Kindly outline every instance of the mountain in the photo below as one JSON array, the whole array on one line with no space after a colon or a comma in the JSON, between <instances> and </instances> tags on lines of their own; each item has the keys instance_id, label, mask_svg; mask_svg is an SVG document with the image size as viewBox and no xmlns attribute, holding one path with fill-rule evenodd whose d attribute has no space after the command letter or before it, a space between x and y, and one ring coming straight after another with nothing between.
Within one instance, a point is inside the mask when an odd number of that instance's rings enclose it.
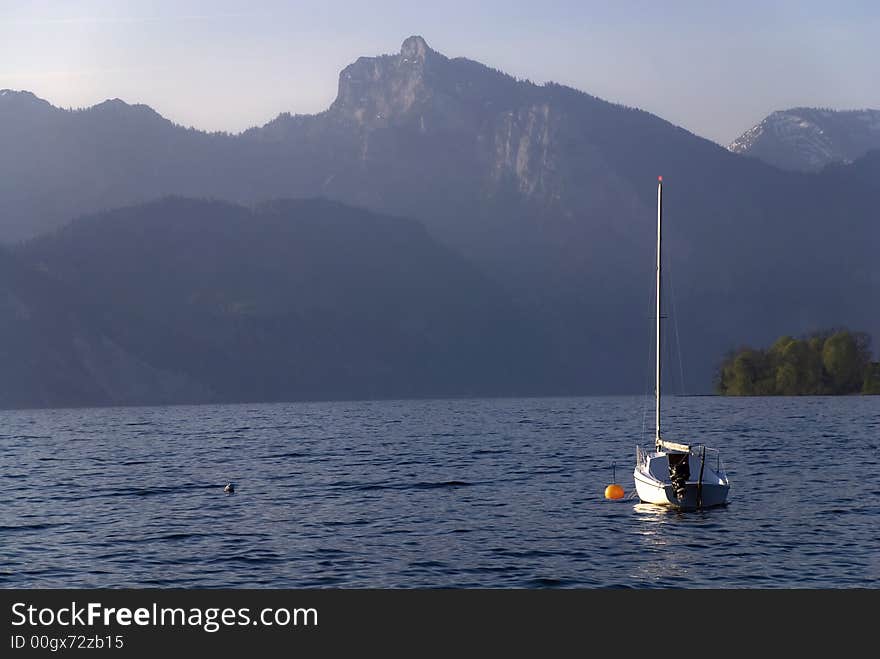
<instances>
[{"instance_id":1,"label":"mountain","mask_svg":"<svg viewBox=\"0 0 880 659\"><path fill-rule=\"evenodd\" d=\"M19 264L18 274L3 273L8 295L3 346L10 347L0 374L4 405L133 404L167 402L250 401L497 394L560 388L544 375L555 370L538 328L521 315L502 290L466 261L432 239L419 223L376 214L320 199L268 202L253 210L223 202L170 198L80 218L52 233L19 246L8 258Z\"/></svg>"},{"instance_id":2,"label":"mountain","mask_svg":"<svg viewBox=\"0 0 880 659\"><path fill-rule=\"evenodd\" d=\"M157 367L127 345L120 327L125 315L117 312L109 316L106 311L91 304L79 294L77 288L65 285L23 260L20 255L4 250L0 254L0 370L0 407L49 407L131 403L154 404L182 401L203 402L210 400L210 393L205 386L177 369ZM154 327L150 339L159 343L177 344L181 350L204 356L205 351L195 341L188 344ZM125 326L137 333L145 330L129 319Z\"/></svg>"},{"instance_id":3,"label":"mountain","mask_svg":"<svg viewBox=\"0 0 880 659\"><path fill-rule=\"evenodd\" d=\"M224 151L231 139L219 134L211 135L175 125L144 105L129 105L116 98L83 110L61 110L29 93L1 90L0 95L0 141L4 146L0 155L0 241L13 242L29 238L61 225L77 215L155 199L167 194L194 191L197 196L210 196L226 179L214 180L213 168L229 158ZM202 184L208 178L210 185Z\"/></svg>"},{"instance_id":4,"label":"mountain","mask_svg":"<svg viewBox=\"0 0 880 659\"><path fill-rule=\"evenodd\" d=\"M840 325L866 329L880 339L880 309L865 302L876 297L879 187L871 154L844 169L829 167L819 175L781 171L754 158L745 158L644 111L617 105L557 84L533 85L465 58L449 58L431 49L421 37L409 37L398 53L358 59L340 73L338 97L325 112L307 116L286 114L239 135L209 134L176 126L146 108L115 101L77 112L62 111L31 97L0 103L0 141L11 146L0 153L0 232L8 241L29 237L64 223L70 216L148 200L166 194L222 199L248 205L279 197L322 197L423 223L431 238L459 254L493 284L544 338L531 349L546 355L551 380L568 393L623 393L643 390L650 371L650 293L653 289L656 176L662 174L666 183L665 248L672 323L666 336L679 338L683 368L667 368L669 377L683 372L686 380L666 390L708 391L725 351L743 343L763 344L782 334ZM495 336L504 341L516 325L504 325ZM530 393L548 391L537 381Z\"/></svg>"},{"instance_id":5,"label":"mountain","mask_svg":"<svg viewBox=\"0 0 880 659\"><path fill-rule=\"evenodd\" d=\"M782 169L807 172L819 170L831 163L849 163L863 156L872 149L880 149L880 110L863 110L841 111L812 108L795 108L773 113L730 144L728 148L735 153L752 156Z\"/></svg>"}]
</instances>

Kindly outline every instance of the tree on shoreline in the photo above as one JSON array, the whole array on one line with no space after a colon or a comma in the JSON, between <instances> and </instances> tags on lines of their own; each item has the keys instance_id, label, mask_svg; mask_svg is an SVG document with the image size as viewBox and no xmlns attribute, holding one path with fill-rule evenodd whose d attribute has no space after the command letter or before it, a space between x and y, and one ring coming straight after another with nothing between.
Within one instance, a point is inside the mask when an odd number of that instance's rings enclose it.
<instances>
[{"instance_id":1,"label":"tree on shoreline","mask_svg":"<svg viewBox=\"0 0 880 659\"><path fill-rule=\"evenodd\" d=\"M868 367L865 376L862 392L863 394L880 395L880 362L872 362Z\"/></svg>"},{"instance_id":2,"label":"tree on shoreline","mask_svg":"<svg viewBox=\"0 0 880 659\"><path fill-rule=\"evenodd\" d=\"M782 336L767 349L742 348L727 354L716 374L715 390L722 395L742 396L755 395L817 395L880 394L880 362L871 362L871 340L869 334L840 329L817 332L800 338Z\"/></svg>"}]
</instances>

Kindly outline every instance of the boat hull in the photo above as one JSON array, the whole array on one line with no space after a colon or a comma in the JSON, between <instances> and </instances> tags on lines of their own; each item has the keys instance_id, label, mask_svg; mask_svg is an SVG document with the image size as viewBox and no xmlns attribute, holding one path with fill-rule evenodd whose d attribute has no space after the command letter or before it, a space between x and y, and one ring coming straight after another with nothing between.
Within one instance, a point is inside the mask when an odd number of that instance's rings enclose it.
<instances>
[{"instance_id":1,"label":"boat hull","mask_svg":"<svg viewBox=\"0 0 880 659\"><path fill-rule=\"evenodd\" d=\"M726 504L729 491L729 484L688 482L685 488L684 496L678 498L671 483L665 483L646 476L637 469L634 473L634 479L637 493L641 501L645 503L667 506L683 510L695 510L701 508L708 508Z\"/></svg>"}]
</instances>

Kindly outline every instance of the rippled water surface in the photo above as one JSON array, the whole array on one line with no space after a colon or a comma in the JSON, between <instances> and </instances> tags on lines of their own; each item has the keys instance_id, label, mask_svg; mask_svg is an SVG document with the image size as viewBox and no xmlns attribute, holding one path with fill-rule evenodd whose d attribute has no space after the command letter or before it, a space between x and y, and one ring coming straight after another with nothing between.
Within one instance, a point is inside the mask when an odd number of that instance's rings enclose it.
<instances>
[{"instance_id":1,"label":"rippled water surface","mask_svg":"<svg viewBox=\"0 0 880 659\"><path fill-rule=\"evenodd\" d=\"M644 436L644 398L597 398L402 401L17 411L0 412L3 499L0 511L0 586L22 587L879 587L880 571L880 397L727 399L711 397L671 398L666 402L667 437L720 447L732 484L728 506L690 514L670 512L629 499L609 503L602 496L617 461L617 479L631 496L634 447ZM232 480L237 493L226 496L222 486Z\"/></svg>"}]
</instances>

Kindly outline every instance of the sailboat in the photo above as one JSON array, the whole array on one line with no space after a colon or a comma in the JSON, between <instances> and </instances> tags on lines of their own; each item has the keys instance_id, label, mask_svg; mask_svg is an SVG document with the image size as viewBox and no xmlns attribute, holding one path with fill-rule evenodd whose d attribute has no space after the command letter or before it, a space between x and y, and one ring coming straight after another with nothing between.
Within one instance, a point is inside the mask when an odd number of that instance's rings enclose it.
<instances>
[{"instance_id":1,"label":"sailboat","mask_svg":"<svg viewBox=\"0 0 880 659\"><path fill-rule=\"evenodd\" d=\"M661 431L661 250L662 226L662 175L658 178L657 199L656 307L655 417L655 435L653 447L647 449L637 446L634 474L635 487L641 502L668 506L683 510L693 510L726 504L730 487L728 478L721 464L720 452L703 444L675 442L662 438Z\"/></svg>"}]
</instances>

